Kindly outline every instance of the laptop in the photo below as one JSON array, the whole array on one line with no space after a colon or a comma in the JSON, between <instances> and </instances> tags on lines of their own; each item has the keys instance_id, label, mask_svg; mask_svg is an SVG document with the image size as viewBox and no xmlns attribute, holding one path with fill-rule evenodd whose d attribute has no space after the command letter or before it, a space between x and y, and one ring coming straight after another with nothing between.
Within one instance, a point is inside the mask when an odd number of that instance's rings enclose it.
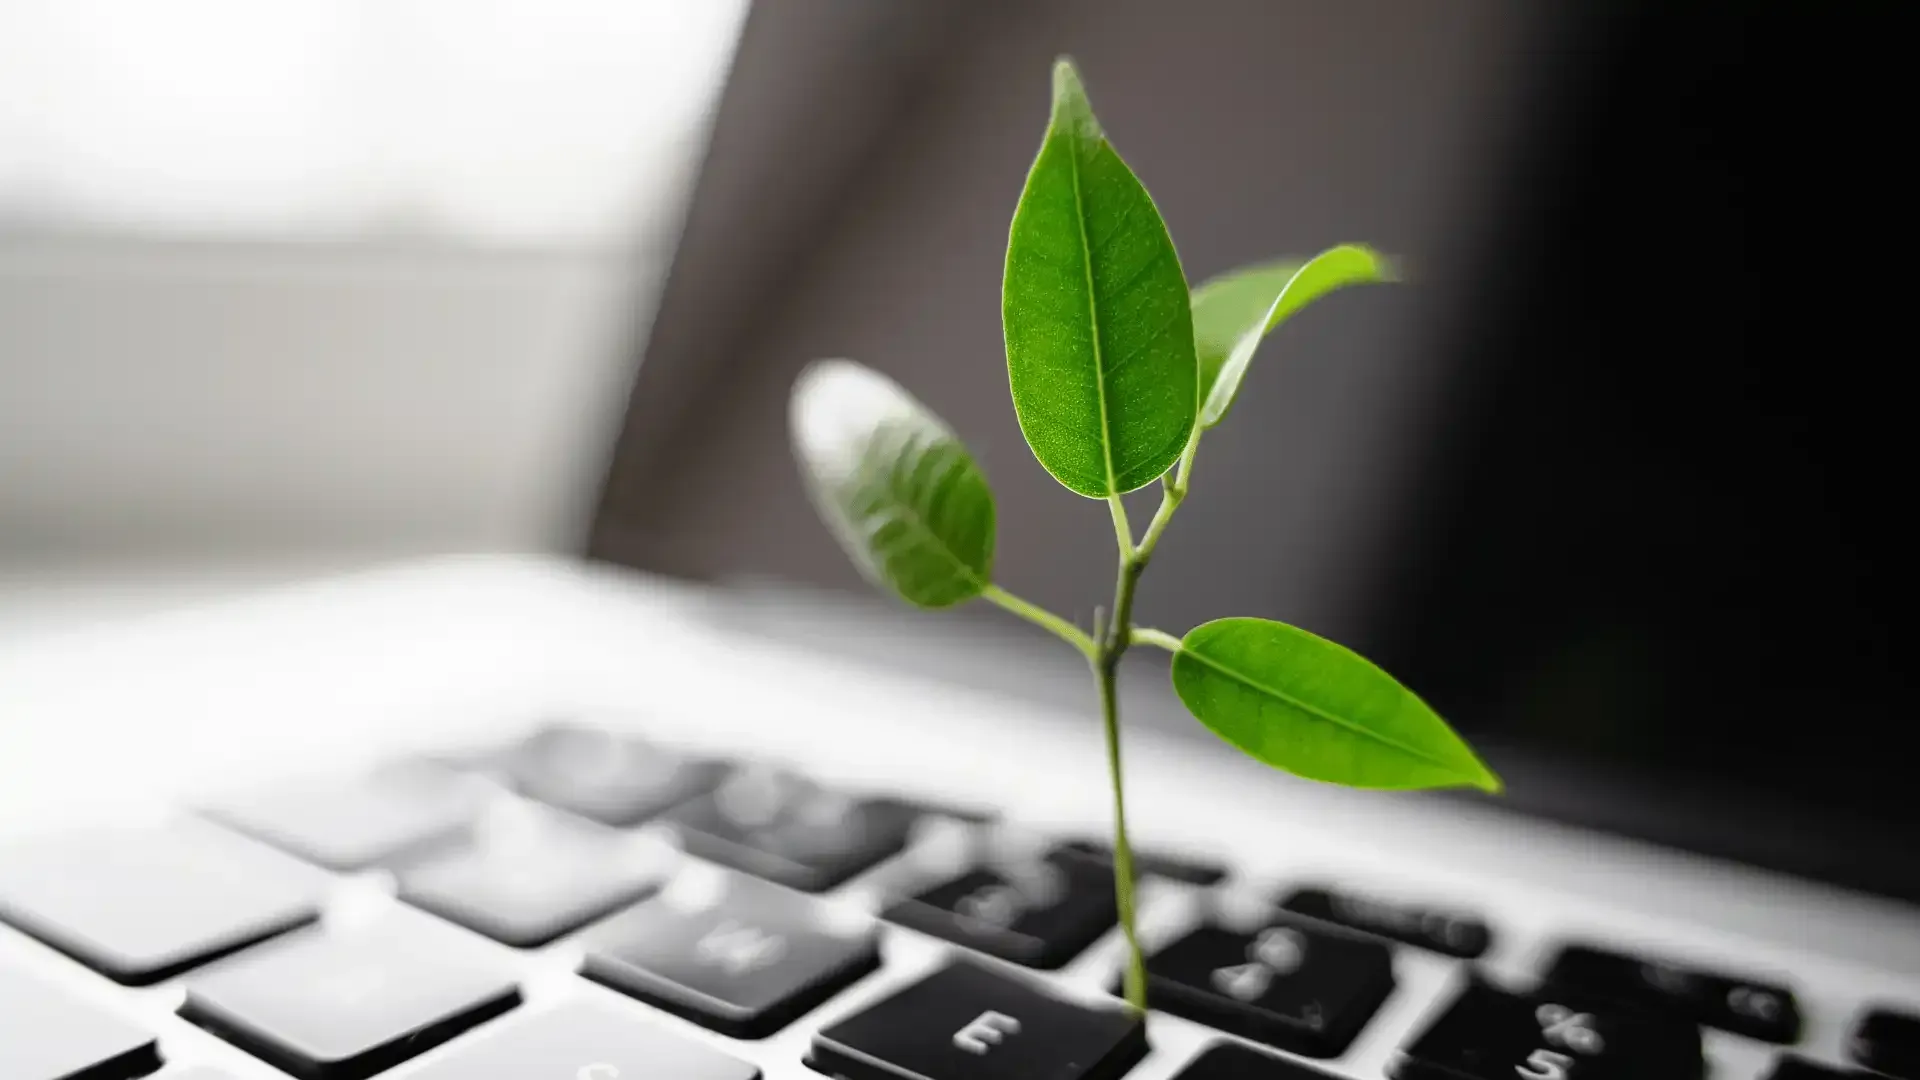
<instances>
[{"instance_id":1,"label":"laptop","mask_svg":"<svg viewBox=\"0 0 1920 1080\"><path fill-rule=\"evenodd\" d=\"M582 559L483 555L405 563L61 635L0 659L0 1080L335 1080L892 1080L1660 1080L1920 1077L1920 816L1902 750L1909 717L1900 401L1873 363L1898 311L1862 271L1894 194L1878 143L1847 124L1888 96L1887 35L1858 20L1625 5L1581 12L1502 4L988 5L847 1L758 5L748 19ZM1345 291L1314 306L1266 345L1233 419L1212 437L1138 600L1140 621L1177 630L1225 614L1278 617L1347 642L1400 675L1468 736L1509 784L1505 795L1381 794L1317 786L1245 760L1186 717L1153 656L1128 657L1122 721L1151 1011L1121 1006L1105 766L1084 668L1070 652L987 611L908 613L868 593L809 510L787 451L786 390L808 360L849 355L885 371L941 412L976 450L1000 497L1002 578L1085 624L1109 574L1103 511L1059 489L1027 455L1007 404L997 311L1006 222L1041 126L1051 57L1075 55L1115 142L1157 197L1192 281L1255 259L1360 239L1401 255L1413 285ZM1747 271L1752 234L1769 243L1771 273Z\"/></svg>"}]
</instances>

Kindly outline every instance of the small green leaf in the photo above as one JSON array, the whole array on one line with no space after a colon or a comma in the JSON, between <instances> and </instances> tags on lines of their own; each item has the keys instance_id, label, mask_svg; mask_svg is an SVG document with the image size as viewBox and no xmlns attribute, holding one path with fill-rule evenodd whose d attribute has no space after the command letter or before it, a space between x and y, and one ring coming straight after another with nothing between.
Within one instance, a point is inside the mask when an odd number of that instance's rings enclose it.
<instances>
[{"instance_id":1,"label":"small green leaf","mask_svg":"<svg viewBox=\"0 0 1920 1080\"><path fill-rule=\"evenodd\" d=\"M1227 741L1258 760L1311 779L1360 788L1399 789L1470 786L1498 792L1502 783L1426 703L1373 663L1342 646L1287 624L1254 618L1227 618L1206 623L1187 633L1174 657L1171 673L1175 689L1193 715Z\"/></svg>"},{"instance_id":2,"label":"small green leaf","mask_svg":"<svg viewBox=\"0 0 1920 1080\"><path fill-rule=\"evenodd\" d=\"M1393 268L1379 253L1360 245L1340 245L1307 260L1289 259L1244 267L1212 279L1193 289L1191 304L1199 366L1202 403L1199 422L1209 429L1224 419L1240 388L1249 364L1263 337L1310 302L1346 286L1395 280Z\"/></svg>"},{"instance_id":3,"label":"small green leaf","mask_svg":"<svg viewBox=\"0 0 1920 1080\"><path fill-rule=\"evenodd\" d=\"M1179 458L1195 421L1199 395L1189 299L1177 252L1148 193L1107 141L1071 63L1063 58L1055 65L1051 121L1016 210L1010 231L1003 284L1003 323L1012 398L1024 436L1042 465L1066 488L1094 499L1133 490L1157 479Z\"/></svg>"},{"instance_id":4,"label":"small green leaf","mask_svg":"<svg viewBox=\"0 0 1920 1080\"><path fill-rule=\"evenodd\" d=\"M990 582L995 542L995 508L987 480L966 448L939 418L886 376L848 360L824 360L811 364L796 381L790 402L790 424L795 453L818 511L855 564L873 581L921 608L945 608L980 595Z\"/></svg>"}]
</instances>

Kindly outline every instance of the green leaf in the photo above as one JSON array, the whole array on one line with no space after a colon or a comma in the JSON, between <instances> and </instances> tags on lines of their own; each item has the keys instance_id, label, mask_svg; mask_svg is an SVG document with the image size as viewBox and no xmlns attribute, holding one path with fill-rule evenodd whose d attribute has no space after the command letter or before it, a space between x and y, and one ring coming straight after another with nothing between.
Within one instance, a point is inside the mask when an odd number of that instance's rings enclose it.
<instances>
[{"instance_id":1,"label":"green leaf","mask_svg":"<svg viewBox=\"0 0 1920 1080\"><path fill-rule=\"evenodd\" d=\"M1095 499L1132 490L1158 479L1178 458L1193 427L1199 398L1189 298L1177 253L1149 194L1107 142L1071 63L1063 58L1054 67L1052 118L1015 212L1009 236L1003 287L1003 323L1012 398L1024 436L1042 465L1067 489Z\"/></svg>"},{"instance_id":2,"label":"green leaf","mask_svg":"<svg viewBox=\"0 0 1920 1080\"><path fill-rule=\"evenodd\" d=\"M795 452L817 510L853 561L869 578L915 606L945 608L977 596L990 584L995 542L995 507L986 478L964 445L941 420L890 379L850 360L826 360L813 363L797 379L790 402L790 425Z\"/></svg>"},{"instance_id":3,"label":"green leaf","mask_svg":"<svg viewBox=\"0 0 1920 1080\"><path fill-rule=\"evenodd\" d=\"M1190 630L1173 656L1172 679L1178 695L1197 719L1255 759L1311 779L1360 788L1399 789L1470 786L1498 792L1502 783L1430 707L1379 667L1345 647L1284 623L1252 618L1226 618Z\"/></svg>"},{"instance_id":4,"label":"green leaf","mask_svg":"<svg viewBox=\"0 0 1920 1080\"><path fill-rule=\"evenodd\" d=\"M1307 260L1287 259L1241 268L1204 282L1193 291L1191 304L1200 374L1201 398L1200 423L1209 429L1223 420L1238 393L1251 360L1263 337L1312 301L1347 286L1396 280L1389 260L1371 249L1360 245L1340 245Z\"/></svg>"}]
</instances>

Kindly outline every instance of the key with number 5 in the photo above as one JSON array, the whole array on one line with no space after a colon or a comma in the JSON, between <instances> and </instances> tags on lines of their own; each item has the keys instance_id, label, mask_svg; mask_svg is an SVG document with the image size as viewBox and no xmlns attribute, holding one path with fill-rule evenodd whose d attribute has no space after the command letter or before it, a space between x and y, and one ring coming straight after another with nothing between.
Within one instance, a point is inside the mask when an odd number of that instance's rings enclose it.
<instances>
[{"instance_id":1,"label":"key with number 5","mask_svg":"<svg viewBox=\"0 0 1920 1080\"><path fill-rule=\"evenodd\" d=\"M1705 1068L1698 1028L1684 1019L1646 1015L1572 995L1529 996L1509 993L1476 978L1414 1041L1400 1050L1391 1074L1399 1080L1701 1080Z\"/></svg>"}]
</instances>

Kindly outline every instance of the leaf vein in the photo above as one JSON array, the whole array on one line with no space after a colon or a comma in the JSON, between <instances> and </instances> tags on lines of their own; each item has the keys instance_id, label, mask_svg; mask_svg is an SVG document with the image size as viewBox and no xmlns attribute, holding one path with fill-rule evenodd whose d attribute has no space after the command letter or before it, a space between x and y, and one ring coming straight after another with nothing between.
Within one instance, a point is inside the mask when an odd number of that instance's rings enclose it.
<instances>
[{"instance_id":1,"label":"leaf vein","mask_svg":"<svg viewBox=\"0 0 1920 1080\"><path fill-rule=\"evenodd\" d=\"M1135 360L1149 352L1152 346L1157 343L1178 323L1180 312L1174 309L1168 316L1161 326L1150 335L1144 338L1120 360L1105 370L1105 377L1110 379L1126 366Z\"/></svg>"},{"instance_id":2,"label":"leaf vein","mask_svg":"<svg viewBox=\"0 0 1920 1080\"><path fill-rule=\"evenodd\" d=\"M1159 267L1166 257L1166 253L1164 249L1155 252L1145 259L1141 263L1124 281L1108 290L1117 297L1125 293L1144 280L1149 273Z\"/></svg>"},{"instance_id":3,"label":"leaf vein","mask_svg":"<svg viewBox=\"0 0 1920 1080\"><path fill-rule=\"evenodd\" d=\"M1075 225L1081 247L1095 372L1096 395L1099 408L1101 455L1108 493L1117 491L1116 473L1113 458L1105 369L1101 345L1097 296L1095 290L1092 253L1089 245L1076 134L1068 132L1066 146L1075 204Z\"/></svg>"},{"instance_id":4,"label":"leaf vein","mask_svg":"<svg viewBox=\"0 0 1920 1080\"><path fill-rule=\"evenodd\" d=\"M897 492L893 493L895 501L891 510L898 515L895 520L917 533L927 545L951 562L956 572L970 584L984 590L987 583L945 542L909 500L900 497Z\"/></svg>"},{"instance_id":5,"label":"leaf vein","mask_svg":"<svg viewBox=\"0 0 1920 1080\"><path fill-rule=\"evenodd\" d=\"M1123 209L1119 218L1104 237L1090 246L1093 251L1102 251L1122 234L1141 204L1137 200Z\"/></svg>"},{"instance_id":6,"label":"leaf vein","mask_svg":"<svg viewBox=\"0 0 1920 1080\"><path fill-rule=\"evenodd\" d=\"M1265 694L1316 718L1454 773L1462 771L1453 763L1445 761L1411 745L1355 723L1312 703L1268 685L1255 678L1183 645L1181 654L1246 687Z\"/></svg>"}]
</instances>

